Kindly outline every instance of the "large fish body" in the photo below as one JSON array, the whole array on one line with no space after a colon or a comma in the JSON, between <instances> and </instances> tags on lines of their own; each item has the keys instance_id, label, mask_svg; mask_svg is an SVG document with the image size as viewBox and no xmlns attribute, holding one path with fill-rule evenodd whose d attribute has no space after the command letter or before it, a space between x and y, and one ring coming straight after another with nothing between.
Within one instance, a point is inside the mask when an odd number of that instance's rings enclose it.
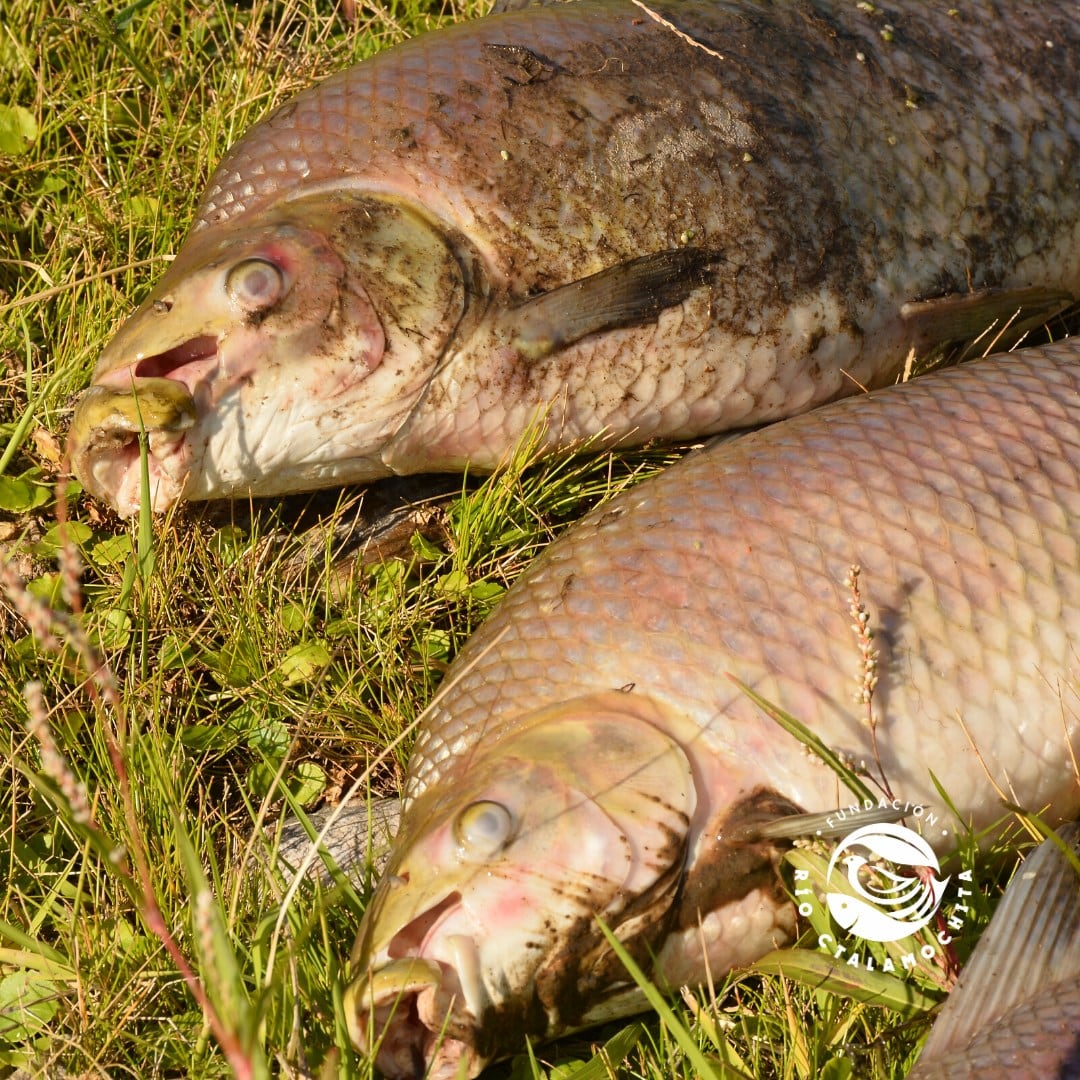
<instances>
[{"instance_id":1,"label":"large fish body","mask_svg":"<svg viewBox=\"0 0 1080 1080\"><path fill-rule=\"evenodd\" d=\"M153 505L161 510L176 499L278 493L413 471L492 467L542 413L551 447L605 432L609 443L692 436L770 421L891 378L909 354L1012 318L1044 315L1080 291L1080 19L1075 1L897 0L879 6L827 0L777 4L748 0L577 0L500 14L415 39L326 80L275 111L229 151L206 190L191 233L166 274L104 352L74 419L69 448L86 488L130 514L139 506L138 431L148 431Z\"/></svg>"},{"instance_id":2,"label":"large fish body","mask_svg":"<svg viewBox=\"0 0 1080 1080\"><path fill-rule=\"evenodd\" d=\"M1080 812L1077 670L1080 659L1080 338L943 372L820 410L704 450L595 511L530 567L458 658L421 728L409 768L406 811L393 855L356 941L353 1034L386 1075L451 1077L521 1048L524 1036L548 1037L636 1009L641 1004L596 925L599 916L656 978L677 987L752 961L791 935L794 911L777 885L772 844L755 840L768 819L847 806L851 796L828 770L724 676L729 674L803 722L840 758L884 774L899 804L934 806L944 823L928 840L952 848L957 827L934 784L937 779L965 822L981 830L1006 817L1003 798L1059 821ZM874 671L866 670L848 576L853 564L877 655ZM874 735L858 697L873 679Z\"/></svg>"}]
</instances>

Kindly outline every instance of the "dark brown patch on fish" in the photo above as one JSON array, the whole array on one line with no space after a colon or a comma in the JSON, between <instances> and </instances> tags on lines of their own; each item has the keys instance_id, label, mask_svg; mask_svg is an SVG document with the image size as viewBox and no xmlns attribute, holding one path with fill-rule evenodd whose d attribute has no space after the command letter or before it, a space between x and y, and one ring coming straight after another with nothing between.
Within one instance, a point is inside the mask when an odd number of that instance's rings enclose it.
<instances>
[{"instance_id":1,"label":"dark brown patch on fish","mask_svg":"<svg viewBox=\"0 0 1080 1080\"><path fill-rule=\"evenodd\" d=\"M551 76L556 70L556 65L524 46L512 44L493 44L487 43L482 46L482 53L485 61L514 87L539 81Z\"/></svg>"},{"instance_id":2,"label":"dark brown patch on fish","mask_svg":"<svg viewBox=\"0 0 1080 1080\"><path fill-rule=\"evenodd\" d=\"M531 994L509 999L497 1005L487 1008L479 1018L476 1027L458 1032L454 1036L470 1043L486 1058L496 1058L520 1051L524 1041L518 1032L526 1036L542 1036L547 1027L548 1021L544 1003L535 991Z\"/></svg>"},{"instance_id":3,"label":"dark brown patch on fish","mask_svg":"<svg viewBox=\"0 0 1080 1080\"><path fill-rule=\"evenodd\" d=\"M563 1023L572 1027L609 992L627 983L628 975L622 962L611 949L598 924L597 913L586 908L570 928L559 935L557 952L538 970L535 983L537 998ZM663 848L648 853L651 861L665 868L644 892L623 898L625 906L599 914L634 961L645 970L649 970L656 952L672 926L678 882L686 863L686 833L670 832ZM628 925L634 925L633 933L619 932Z\"/></svg>"},{"instance_id":4,"label":"dark brown patch on fish","mask_svg":"<svg viewBox=\"0 0 1080 1080\"><path fill-rule=\"evenodd\" d=\"M781 885L777 870L782 853L789 845L760 839L758 830L761 825L802 812L800 808L779 794L762 788L735 805L724 809L704 829L704 840L691 869L684 880L678 902L675 924L681 930L696 928L707 914L761 887L780 893Z\"/></svg>"}]
</instances>

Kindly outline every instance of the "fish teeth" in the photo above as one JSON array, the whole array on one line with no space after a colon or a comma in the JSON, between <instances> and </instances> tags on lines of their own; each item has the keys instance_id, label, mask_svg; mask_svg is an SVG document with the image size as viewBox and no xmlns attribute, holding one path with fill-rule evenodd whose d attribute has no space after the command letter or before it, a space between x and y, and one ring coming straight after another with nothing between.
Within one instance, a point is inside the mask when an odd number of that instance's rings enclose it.
<instances>
[{"instance_id":1,"label":"fish teeth","mask_svg":"<svg viewBox=\"0 0 1080 1080\"><path fill-rule=\"evenodd\" d=\"M465 1005L474 1018L481 1019L490 1004L490 999L484 984L480 968L478 951L475 941L467 935L456 934L448 937L446 943L450 951L452 964L458 978Z\"/></svg>"}]
</instances>

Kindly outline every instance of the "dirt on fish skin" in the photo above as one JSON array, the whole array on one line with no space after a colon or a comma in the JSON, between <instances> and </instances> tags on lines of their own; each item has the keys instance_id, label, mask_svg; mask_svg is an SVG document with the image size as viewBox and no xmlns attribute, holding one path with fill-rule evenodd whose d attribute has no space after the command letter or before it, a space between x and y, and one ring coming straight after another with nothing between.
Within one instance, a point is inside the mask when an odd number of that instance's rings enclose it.
<instances>
[{"instance_id":1,"label":"dirt on fish skin","mask_svg":"<svg viewBox=\"0 0 1080 1080\"><path fill-rule=\"evenodd\" d=\"M922 214L929 208L949 212L943 182L961 199L971 182L988 186L949 242L962 244L969 256L963 274L944 267L935 291L942 294L1001 284L1017 248L1045 249L1050 231L1023 205L1002 202L1014 164L1031 196L1075 187L1072 162L1066 157L1080 114L1067 89L1078 77L1069 61L1080 42L1072 5L1041 4L1037 14L982 4L967 4L947 15L944 5L919 3L868 13L852 5L650 4L681 33L662 28L628 3L582 3L513 15L532 31L530 47L496 44L500 34L517 37L519 26L498 20L449 29L443 51L431 37L420 39L395 82L385 86L362 64L305 93L265 121L221 165L196 216L195 231L271 203L293 179L287 172L279 179L258 165L293 153L312 179L345 168L359 176L397 169L408 180L438 176L462 183L462 192L429 193L436 205L460 200L457 225L480 242L519 296L549 289L645 250L677 248L686 232L723 236L729 287L770 291L787 305L826 279L838 293L872 281L883 259L912 243L931 250L944 238ZM796 231L766 263L761 281L739 281L733 268L759 265L762 224L752 215L766 211ZM516 49L542 68L543 77L516 82L491 51ZM750 331L755 305L733 303L725 315L734 331ZM426 96L408 77L430 51ZM971 93L994 94L999 112L981 116ZM627 213L602 201L619 181ZM399 117L398 141L378 142L392 115ZM846 158L853 150L872 164L862 176ZM630 24L624 41L610 31L617 15ZM636 203L669 213L640 219ZM333 138L344 117L348 148ZM647 73L664 75L660 88L641 81Z\"/></svg>"},{"instance_id":2,"label":"dirt on fish skin","mask_svg":"<svg viewBox=\"0 0 1080 1080\"><path fill-rule=\"evenodd\" d=\"M385 473L494 467L538 413L548 409L549 446L570 444L603 430L611 442L689 437L777 418L891 378L911 350L969 338L1018 312L1041 318L1080 293L1080 23L1070 2L946 5L907 0L880 7L842 3L575 1L502 14L421 37L330 78L277 110L232 149L211 181L189 238L172 269L98 364L98 396L73 423L72 455L92 490L115 501L131 464L115 443L131 444L130 420L105 407L151 357L168 356L194 332L179 293L197 291L200 318L219 304L221 266L208 267L206 252L229 237L243 259L246 234L291 208L300 220L346 214L353 199L378 216L380 201L413 224L402 244L423 242L425 266L444 242L427 300L410 293L402 326L394 285L379 278L391 256L404 266L404 254L384 245L372 257L340 249L349 289L372 292L372 323L387 340L361 349L373 381L321 402L324 386L348 383L349 348L327 333L311 351L281 347L282 363L259 363L256 342L244 346L250 382L210 392L229 378L232 316L224 298L201 333L219 336L220 356L204 372L169 364L164 376L190 386L199 413L189 431L179 400L163 411L158 501L274 492L369 480ZM289 416L272 448L258 443L269 409ZM379 365L416 366L389 388L375 386ZM413 323L425 305L437 334ZM672 273L671 254L700 252ZM176 302L166 317L152 317L153 304Z\"/></svg>"}]
</instances>

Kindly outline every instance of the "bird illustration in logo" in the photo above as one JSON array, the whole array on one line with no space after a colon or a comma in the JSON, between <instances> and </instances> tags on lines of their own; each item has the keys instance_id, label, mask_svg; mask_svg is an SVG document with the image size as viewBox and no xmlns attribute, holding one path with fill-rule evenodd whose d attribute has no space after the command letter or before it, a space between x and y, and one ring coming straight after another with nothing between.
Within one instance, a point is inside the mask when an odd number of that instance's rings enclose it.
<instances>
[{"instance_id":1,"label":"bird illustration in logo","mask_svg":"<svg viewBox=\"0 0 1080 1080\"><path fill-rule=\"evenodd\" d=\"M877 942L895 941L908 936L927 925L939 907L950 878L938 879L940 867L936 854L920 835L905 827L893 824L874 824L864 826L847 835L830 860L827 879L829 883L839 863L845 865L847 883L854 893L830 891L825 895L829 911L838 924L858 937ZM896 869L875 864L873 876L862 873L872 857L886 861ZM932 873L902 872L906 868L927 868Z\"/></svg>"}]
</instances>

